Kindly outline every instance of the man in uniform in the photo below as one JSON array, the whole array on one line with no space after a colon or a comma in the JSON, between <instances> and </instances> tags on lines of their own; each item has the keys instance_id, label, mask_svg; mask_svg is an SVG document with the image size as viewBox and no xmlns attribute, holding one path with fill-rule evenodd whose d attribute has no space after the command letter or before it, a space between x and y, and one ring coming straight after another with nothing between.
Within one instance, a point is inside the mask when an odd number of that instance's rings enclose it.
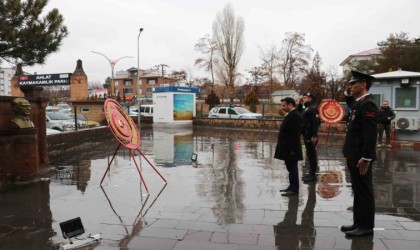
<instances>
[{"instance_id":1,"label":"man in uniform","mask_svg":"<svg viewBox=\"0 0 420 250\"><path fill-rule=\"evenodd\" d=\"M298 161L303 159L301 143L300 138L301 133L302 119L300 113L296 109L296 103L294 99L290 97L287 97L281 100L283 109L288 113L285 117L281 124L278 136L278 141L276 147L274 158L284 160L287 169L289 173L289 186L285 189L280 190L282 196L290 196L298 194L299 190L298 163Z\"/></svg>"},{"instance_id":2,"label":"man in uniform","mask_svg":"<svg viewBox=\"0 0 420 250\"><path fill-rule=\"evenodd\" d=\"M352 111L350 120L343 149L343 154L347 161L347 166L349 170L354 198L353 203L353 224L348 226L341 226L341 231L345 232L348 237L364 236L373 234L375 211L374 193L372 181L372 165L376 158L376 143L377 135L376 128L377 126L376 117L378 109L374 102L373 96L368 92L372 84L373 77L356 71L351 71L352 77L349 82L345 93L348 106L351 107Z\"/></svg>"},{"instance_id":3,"label":"man in uniform","mask_svg":"<svg viewBox=\"0 0 420 250\"><path fill-rule=\"evenodd\" d=\"M312 182L317 180L316 175L318 168L317 155L317 151L316 149L318 141L318 131L319 125L318 112L316 107L315 98L313 94L308 92L302 96L301 103L298 108L302 115L303 124L302 127L302 133L305 146L306 150L306 157L309 164L309 173L301 178L305 182Z\"/></svg>"}]
</instances>

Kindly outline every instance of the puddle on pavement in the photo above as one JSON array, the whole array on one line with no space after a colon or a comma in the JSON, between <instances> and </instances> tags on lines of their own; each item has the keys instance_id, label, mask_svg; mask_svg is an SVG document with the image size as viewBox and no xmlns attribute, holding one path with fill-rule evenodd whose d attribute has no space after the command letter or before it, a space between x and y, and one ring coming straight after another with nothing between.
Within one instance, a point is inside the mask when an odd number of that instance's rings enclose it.
<instances>
[{"instance_id":1,"label":"puddle on pavement","mask_svg":"<svg viewBox=\"0 0 420 250\"><path fill-rule=\"evenodd\" d=\"M276 245L286 240L280 236L285 229L289 234L313 234L315 221L324 217L344 221L351 220L352 195L341 152L339 139L330 138L331 145L319 145L319 161L320 171L317 184L308 185L301 183L300 195L290 199L280 197L278 190L287 184L287 172L282 162L273 158L277 136L276 132L199 128L142 128L140 149L168 181L167 186L142 157L137 154L135 158L141 169L150 192L147 194L128 150L121 148L111 166L109 173L105 175L103 186L99 184L118 144L114 138L97 144L91 149L68 150L62 155L51 157L51 164L56 170L50 177L51 181L18 188L0 194L1 207L0 242L7 242L9 249L24 249L29 246L39 249L53 249L66 242L61 233L59 223L79 216L88 233L102 233L102 246L124 248L145 228L162 219L169 223L186 220L214 223L219 226L207 230L224 232L233 224L253 224L272 225ZM377 215L389 216L391 220L420 221L419 203L420 197L420 178L417 164L420 160L420 155L413 151L383 149L378 151L378 161L375 166L374 175ZM309 237L308 242L301 241L301 246L314 244ZM193 152L197 154L197 162L191 160Z\"/></svg>"}]
</instances>

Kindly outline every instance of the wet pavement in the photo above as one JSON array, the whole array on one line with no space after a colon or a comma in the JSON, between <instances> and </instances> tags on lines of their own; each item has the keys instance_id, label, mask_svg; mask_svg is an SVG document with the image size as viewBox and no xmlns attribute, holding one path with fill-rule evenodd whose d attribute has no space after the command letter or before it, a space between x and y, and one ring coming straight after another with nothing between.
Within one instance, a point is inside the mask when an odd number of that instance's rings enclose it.
<instances>
[{"instance_id":1,"label":"wet pavement","mask_svg":"<svg viewBox=\"0 0 420 250\"><path fill-rule=\"evenodd\" d=\"M378 149L378 160L374 168L374 181L376 200L376 221L374 237L347 239L337 226L352 223L352 196L349 177L341 152L342 137L330 137L328 145L321 143L318 151L320 170L317 182L309 185L301 183L299 195L290 198L280 196L279 189L288 185L288 175L283 162L273 158L278 133L267 131L233 130L189 127L183 128L142 127L140 149L166 179L167 185L137 153L135 159L140 164L150 195L147 194L128 150L121 148L112 164L110 172L105 177L102 189L99 183L118 144L115 139L104 139L90 148L75 148L51 157L51 166L56 170L48 176L52 180L15 188L0 194L0 249L57 249L59 245L68 243L61 234L59 223L80 216L87 233L101 233L103 240L93 249L230 249L420 249L420 155L418 151L395 149ZM193 152L197 153L197 163L190 160ZM299 169L305 172L306 168L301 161Z\"/></svg>"}]
</instances>

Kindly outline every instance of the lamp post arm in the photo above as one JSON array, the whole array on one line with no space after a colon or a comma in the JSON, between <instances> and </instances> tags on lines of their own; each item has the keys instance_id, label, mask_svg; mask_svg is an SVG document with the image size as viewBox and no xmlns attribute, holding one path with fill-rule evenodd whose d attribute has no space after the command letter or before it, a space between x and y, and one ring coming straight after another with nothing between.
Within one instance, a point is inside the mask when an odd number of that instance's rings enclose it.
<instances>
[{"instance_id":1,"label":"lamp post arm","mask_svg":"<svg viewBox=\"0 0 420 250\"><path fill-rule=\"evenodd\" d=\"M112 63L112 62L108 57L103 54L99 52L92 51L90 52L95 53L101 55L106 58L109 62L111 65Z\"/></svg>"},{"instance_id":2,"label":"lamp post arm","mask_svg":"<svg viewBox=\"0 0 420 250\"><path fill-rule=\"evenodd\" d=\"M125 57L121 57L114 61L116 62L112 63L115 65L119 60L126 58L134 58L130 56L123 56Z\"/></svg>"}]
</instances>

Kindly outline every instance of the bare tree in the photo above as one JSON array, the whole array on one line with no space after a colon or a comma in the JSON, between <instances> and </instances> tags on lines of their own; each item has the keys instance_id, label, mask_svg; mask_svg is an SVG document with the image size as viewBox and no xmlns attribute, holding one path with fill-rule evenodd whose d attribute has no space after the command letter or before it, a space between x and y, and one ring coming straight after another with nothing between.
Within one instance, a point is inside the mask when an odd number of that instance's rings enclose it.
<instances>
[{"instance_id":1,"label":"bare tree","mask_svg":"<svg viewBox=\"0 0 420 250\"><path fill-rule=\"evenodd\" d=\"M91 81L93 82L89 82L88 85L90 89L103 89L103 84L99 81Z\"/></svg>"},{"instance_id":2,"label":"bare tree","mask_svg":"<svg viewBox=\"0 0 420 250\"><path fill-rule=\"evenodd\" d=\"M312 65L310 69L306 73L303 77L300 84L297 88L301 94L306 92L310 92L316 96L318 100L322 100L327 96L326 89L326 73L321 70L322 60L318 52L317 52L314 57L312 61Z\"/></svg>"},{"instance_id":3,"label":"bare tree","mask_svg":"<svg viewBox=\"0 0 420 250\"><path fill-rule=\"evenodd\" d=\"M305 71L309 63L310 58L312 50L310 46L305 44L305 37L304 33L290 32L285 33L286 38L282 42L282 46L280 56L280 72L286 85L292 86L294 88L297 80L301 73Z\"/></svg>"},{"instance_id":4,"label":"bare tree","mask_svg":"<svg viewBox=\"0 0 420 250\"><path fill-rule=\"evenodd\" d=\"M216 52L218 58L216 74L219 79L228 89L233 90L237 75L237 67L244 49L244 31L245 27L242 17L236 17L232 5L227 3L222 12L217 13L216 19L213 23L213 38L217 49ZM229 95L232 102L233 100L233 95ZM233 91L228 92L233 93Z\"/></svg>"},{"instance_id":5,"label":"bare tree","mask_svg":"<svg viewBox=\"0 0 420 250\"><path fill-rule=\"evenodd\" d=\"M217 49L215 43L208 33L204 37L200 38L198 42L195 46L195 50L199 52L204 56L200 57L195 60L195 65L200 66L198 67L203 68L211 73L212 84L214 85L214 73L213 66L217 61L214 57L215 50Z\"/></svg>"},{"instance_id":6,"label":"bare tree","mask_svg":"<svg viewBox=\"0 0 420 250\"><path fill-rule=\"evenodd\" d=\"M265 75L268 79L268 85L269 85L268 89L269 93L268 92L269 98L270 98L273 91L273 87L278 81L276 77L276 72L279 66L279 61L280 57L279 56L280 52L278 48L274 45L273 45L267 49L259 48L260 52L260 58L262 61L261 67L264 72Z\"/></svg>"},{"instance_id":7,"label":"bare tree","mask_svg":"<svg viewBox=\"0 0 420 250\"><path fill-rule=\"evenodd\" d=\"M252 70L245 70L250 74L250 78L246 78L248 83L255 87L259 84L260 84L265 80L266 74L262 67L254 67L250 69Z\"/></svg>"},{"instance_id":8,"label":"bare tree","mask_svg":"<svg viewBox=\"0 0 420 250\"><path fill-rule=\"evenodd\" d=\"M330 67L326 73L327 80L326 83L326 89L328 94L330 98L334 100L338 100L339 99L339 95L344 89L346 82L347 82L345 77L339 76L337 72L338 72L337 68L333 66L330 66Z\"/></svg>"}]
</instances>

